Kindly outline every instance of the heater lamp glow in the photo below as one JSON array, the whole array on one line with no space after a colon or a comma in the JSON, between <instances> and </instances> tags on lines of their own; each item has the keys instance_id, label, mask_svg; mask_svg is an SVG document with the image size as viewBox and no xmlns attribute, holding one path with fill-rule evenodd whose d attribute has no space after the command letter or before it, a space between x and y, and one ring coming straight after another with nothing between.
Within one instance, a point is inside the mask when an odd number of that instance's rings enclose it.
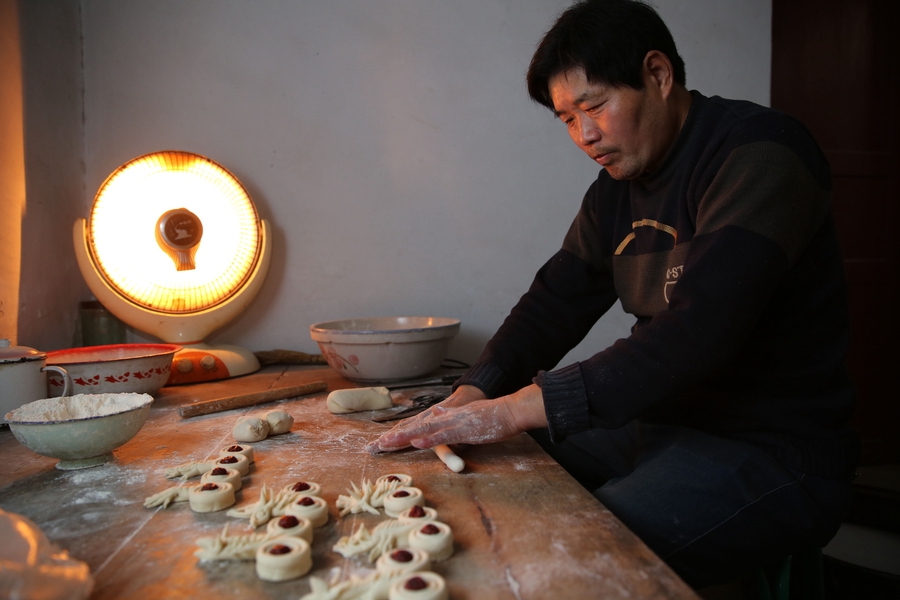
<instances>
[{"instance_id":1,"label":"heater lamp glow","mask_svg":"<svg viewBox=\"0 0 900 600\"><path fill-rule=\"evenodd\" d=\"M207 158L187 152L167 151L141 156L121 166L106 179L95 198L88 221L77 220L73 234L79 267L93 293L104 306L123 321L166 342L179 343L197 350L204 337L236 316L257 293L269 264L270 246L265 221L260 220L247 192L233 174ZM216 379L251 372L260 367L251 352L228 345L226 355L241 354L249 364L230 367L222 356L212 357L230 372L191 380Z\"/></svg>"}]
</instances>

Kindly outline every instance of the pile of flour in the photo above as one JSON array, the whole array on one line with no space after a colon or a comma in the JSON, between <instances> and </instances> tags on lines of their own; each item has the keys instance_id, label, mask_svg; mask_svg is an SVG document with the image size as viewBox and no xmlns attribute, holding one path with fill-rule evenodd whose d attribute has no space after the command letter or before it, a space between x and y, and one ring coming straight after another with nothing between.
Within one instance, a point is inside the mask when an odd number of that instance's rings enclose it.
<instances>
[{"instance_id":1,"label":"pile of flour","mask_svg":"<svg viewBox=\"0 0 900 600\"><path fill-rule=\"evenodd\" d=\"M152 403L153 399L149 394L126 393L113 393L109 394L81 394L73 396L51 398L38 400L25 405L8 414L8 421L28 423L68 421L109 415L123 412Z\"/></svg>"}]
</instances>

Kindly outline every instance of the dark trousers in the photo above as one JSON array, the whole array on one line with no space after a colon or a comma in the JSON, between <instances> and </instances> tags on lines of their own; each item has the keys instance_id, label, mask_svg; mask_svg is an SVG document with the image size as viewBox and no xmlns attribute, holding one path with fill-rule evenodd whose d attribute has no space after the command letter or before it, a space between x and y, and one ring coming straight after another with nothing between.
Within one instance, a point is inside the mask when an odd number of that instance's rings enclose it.
<instances>
[{"instance_id":1,"label":"dark trousers","mask_svg":"<svg viewBox=\"0 0 900 600\"><path fill-rule=\"evenodd\" d=\"M762 450L746 442L726 439L688 428L635 422L616 430L595 429L568 437L562 444L552 444L546 429L529 432L543 448L695 589L727 582L804 548L824 546L836 533L850 498L850 481L822 479L783 466Z\"/></svg>"}]
</instances>

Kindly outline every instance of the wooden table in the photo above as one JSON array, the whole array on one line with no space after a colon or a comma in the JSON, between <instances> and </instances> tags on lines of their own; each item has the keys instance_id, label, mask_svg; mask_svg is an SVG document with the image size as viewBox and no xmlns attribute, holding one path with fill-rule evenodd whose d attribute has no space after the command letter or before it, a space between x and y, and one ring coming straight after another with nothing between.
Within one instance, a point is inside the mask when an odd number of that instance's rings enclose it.
<instances>
[{"instance_id":1,"label":"wooden table","mask_svg":"<svg viewBox=\"0 0 900 600\"><path fill-rule=\"evenodd\" d=\"M0 509L30 517L50 539L90 566L95 582L93 598L251 598L296 599L309 591L308 577L276 584L257 579L253 562L200 562L194 556L196 537L219 534L227 522L231 532L246 532L246 522L219 513L195 514L185 502L164 509L145 509L143 499L175 484L164 477L164 468L217 455L219 450L233 443L232 428L238 416L281 408L296 418L291 432L253 444L257 459L238 496L238 506L254 502L264 482L275 490L302 479L319 483L331 508L331 522L315 531L312 574L327 580L365 574L372 568L362 557L344 559L330 548L361 523L370 528L386 517L366 514L339 518L334 501L353 483L395 472L408 473L455 535L455 555L432 568L446 578L453 600L560 598L697 598L693 591L636 537L525 435L497 444L465 448L459 452L468 466L460 475L447 470L431 451L421 450L369 456L363 446L390 426L371 422L371 414L332 415L324 406L327 393L182 420L176 408L185 403L326 379L330 390L354 386L325 367L269 367L255 374L226 381L164 388L157 396L147 422L135 438L115 451L115 461L99 467L65 472L54 468L56 460L36 455L19 444L8 430L0 432ZM419 390L394 391L395 403L402 403Z\"/></svg>"}]
</instances>

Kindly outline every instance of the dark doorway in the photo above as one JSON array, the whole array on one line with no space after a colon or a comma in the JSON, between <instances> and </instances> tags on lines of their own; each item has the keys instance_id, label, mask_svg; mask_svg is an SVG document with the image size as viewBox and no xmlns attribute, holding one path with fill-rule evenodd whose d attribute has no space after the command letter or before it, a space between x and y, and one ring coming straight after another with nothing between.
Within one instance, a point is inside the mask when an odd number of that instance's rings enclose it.
<instances>
[{"instance_id":1,"label":"dark doorway","mask_svg":"<svg viewBox=\"0 0 900 600\"><path fill-rule=\"evenodd\" d=\"M849 286L852 334L848 364L857 387L857 404L854 423L863 440L863 464L900 463L900 266L900 152L900 46L892 36L900 36L898 0L773 0L772 106L798 117L809 127L827 155L834 179L834 209L844 254Z\"/></svg>"}]
</instances>

